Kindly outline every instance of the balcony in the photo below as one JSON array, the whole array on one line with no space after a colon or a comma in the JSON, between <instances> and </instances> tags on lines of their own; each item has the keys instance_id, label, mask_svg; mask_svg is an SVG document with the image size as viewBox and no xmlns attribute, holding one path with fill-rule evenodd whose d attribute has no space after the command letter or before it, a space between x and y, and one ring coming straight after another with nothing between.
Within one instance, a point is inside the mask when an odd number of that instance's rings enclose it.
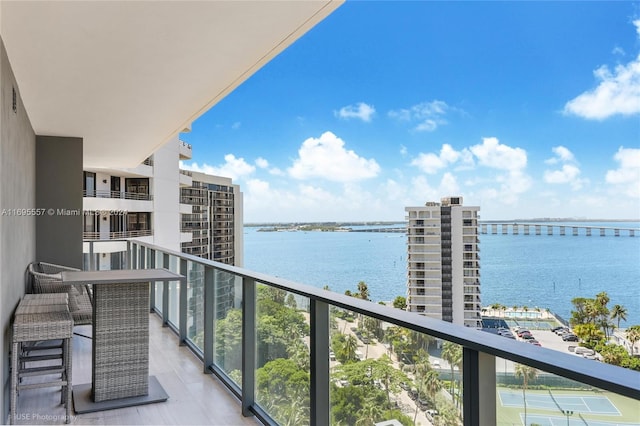
<instances>
[{"instance_id":1,"label":"balcony","mask_svg":"<svg viewBox=\"0 0 640 426\"><path fill-rule=\"evenodd\" d=\"M107 198L114 199L137 200L149 201L153 200L153 196L147 193L125 192L118 191L104 190L83 190L83 198Z\"/></svg>"},{"instance_id":2,"label":"balcony","mask_svg":"<svg viewBox=\"0 0 640 426\"><path fill-rule=\"evenodd\" d=\"M83 239L87 241L104 240L120 240L132 238L136 238L150 236L152 235L152 230L149 229L145 230L133 230L129 231L109 232L83 232Z\"/></svg>"},{"instance_id":3,"label":"balcony","mask_svg":"<svg viewBox=\"0 0 640 426\"><path fill-rule=\"evenodd\" d=\"M180 187L191 187L193 181L192 177L192 173L190 171L184 170L180 169L182 170L179 170L179 181Z\"/></svg>"},{"instance_id":4,"label":"balcony","mask_svg":"<svg viewBox=\"0 0 640 426\"><path fill-rule=\"evenodd\" d=\"M343 319L338 313L346 311L362 315L362 324L373 321L376 325L365 343L361 334L357 341L359 358L370 366L405 363L406 353L398 354L381 344L384 330L393 335L422 336L419 341L437 338L460 349L460 360L454 367L456 382L432 395L439 405L460 394L465 425L504 424L504 408L494 392L480 392L488 387L495 388L501 397L522 392L504 385L514 378L514 362L536 368L545 381L583 382L582 388L596 387L606 391L588 391L618 403L624 395L631 410L639 407L640 390L640 373L515 341L361 300L175 252L137 241L121 242L126 263L133 269L164 267L187 276L187 285L182 287L177 283L152 285L150 373L155 375L169 394L169 400L164 403L79 415L73 421L78 424L284 424L292 413L301 416L294 424L332 425L332 411L345 386L349 392L381 392L380 384L364 382L349 384L340 363L330 360L329 346L341 331L356 339L348 324L356 330L357 322ZM57 391L27 391L20 399L19 413L44 416L64 415ZM283 362L293 369L292 358L307 366L308 380L303 385L286 382L271 389L271 380L264 380L264 369L272 362ZM91 341L83 338L74 338L74 383L90 383ZM421 424L428 424L424 414L399 386L389 395L402 408L398 413L416 417ZM269 322L276 329L266 329L260 319L286 306L290 308L286 321ZM437 352L430 352L427 360L440 365L442 378L448 381L450 366ZM419 300L426 302L427 297L410 296L409 303L417 310L436 309L451 316L441 305L415 304ZM469 325L474 325L479 313L464 313ZM101 251L98 243L87 242L95 253ZM419 383L414 373L409 373L407 379ZM388 338L399 348L402 337L398 341ZM91 331L77 329L84 334Z\"/></svg>"},{"instance_id":5,"label":"balcony","mask_svg":"<svg viewBox=\"0 0 640 426\"><path fill-rule=\"evenodd\" d=\"M180 141L179 148L179 155L181 160L188 160L192 158L192 146L184 141Z\"/></svg>"},{"instance_id":6,"label":"balcony","mask_svg":"<svg viewBox=\"0 0 640 426\"><path fill-rule=\"evenodd\" d=\"M284 424L291 420L291 415L299 416L295 424L327 425L333 423L335 404L344 392L369 394L383 391L373 380L349 384L347 370L340 365L359 365L331 361L329 351L335 349L334 337L343 333L357 340L359 358L372 366L387 365L396 366L405 361L406 353L398 353L380 344L383 340L393 342L392 346L400 347L403 337L396 341L388 336L405 334L424 342L437 338L460 349L461 359L454 367L456 382L432 395L434 402L443 406L460 394L465 425L505 424L505 407L500 403L504 392L521 395L521 391L507 387L508 380L514 381L514 362L535 368L546 381L581 382L580 392L593 392L593 387L600 388L596 396L617 401L623 397L640 400L640 373L519 342L350 297L167 250L138 241L127 241L126 263L134 269L164 267L187 276L187 285L182 287L177 283L152 285L152 355L150 367L170 395L170 401L149 406L78 416L77 423L180 424L184 423L255 424L247 415L267 424ZM427 424L424 414L399 386L386 394L402 408L396 415L416 415L420 423ZM74 366L78 372L73 378L76 383L88 382L86 364L82 360L88 353L88 342L75 338ZM57 393L37 392L37 398L22 398L29 402L28 413L51 413L49 406L57 406ZM285 381L275 385L271 378L279 369L266 373L269 367L284 363L301 374L302 382ZM366 342L352 332L359 324L343 315L345 311L362 316L361 323L375 323ZM449 367L436 351L426 355L428 360L437 360L443 368L442 379L449 377ZM475 325L479 313L464 313L469 325ZM632 416L637 415L638 401L628 400ZM279 321L276 313L287 307L286 321ZM206 401L216 401L216 410L207 409ZM412 372L406 379L419 383L418 377ZM496 392L480 391L488 387L496 390L501 397L496 399ZM452 312L435 305L444 315ZM427 305L421 304L414 308L424 310ZM265 322L265 315L276 315ZM267 323L276 328L264 328ZM169 325L162 329L160 322Z\"/></svg>"}]
</instances>

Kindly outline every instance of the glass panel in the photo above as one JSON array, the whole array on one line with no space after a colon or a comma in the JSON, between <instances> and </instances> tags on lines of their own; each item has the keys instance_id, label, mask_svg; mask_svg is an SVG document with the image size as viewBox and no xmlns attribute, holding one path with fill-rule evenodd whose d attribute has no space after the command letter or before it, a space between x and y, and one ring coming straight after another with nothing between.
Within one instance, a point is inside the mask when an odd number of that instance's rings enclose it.
<instances>
[{"instance_id":1,"label":"glass panel","mask_svg":"<svg viewBox=\"0 0 640 426\"><path fill-rule=\"evenodd\" d=\"M640 425L640 401L629 398L538 369L496 357L496 379L497 391L496 414L498 424L557 425L583 426L588 425ZM596 369L601 362L611 361L617 365L638 366L637 359L632 357L624 346L616 343L576 342L571 340L562 328L556 331L537 329L530 332L541 346L578 357L590 359ZM519 340L528 341L535 339L515 337ZM514 335L522 331L511 328ZM609 354L616 356L608 359Z\"/></svg>"},{"instance_id":2,"label":"glass panel","mask_svg":"<svg viewBox=\"0 0 640 426\"><path fill-rule=\"evenodd\" d=\"M278 424L306 425L310 423L310 387L309 314L307 309L309 302L307 298L297 297L291 293L264 285L257 286L256 384L256 401Z\"/></svg>"},{"instance_id":3,"label":"glass panel","mask_svg":"<svg viewBox=\"0 0 640 426\"><path fill-rule=\"evenodd\" d=\"M164 282L155 282L155 308L158 313L162 313L163 307L163 294ZM159 251L155 251L156 258L155 263L156 267L160 268L163 267L163 253Z\"/></svg>"},{"instance_id":4,"label":"glass panel","mask_svg":"<svg viewBox=\"0 0 640 426\"><path fill-rule=\"evenodd\" d=\"M240 386L242 382L242 300L243 296L242 289L242 278L231 273L214 270L214 285L215 289L214 298L214 318L215 334L214 363L222 370L229 375L230 379Z\"/></svg>"},{"instance_id":5,"label":"glass panel","mask_svg":"<svg viewBox=\"0 0 640 426\"><path fill-rule=\"evenodd\" d=\"M498 424L553 425L567 424L573 426L596 425L639 425L640 401L595 388L591 386L524 365L497 359L497 397L496 412Z\"/></svg>"},{"instance_id":6,"label":"glass panel","mask_svg":"<svg viewBox=\"0 0 640 426\"><path fill-rule=\"evenodd\" d=\"M393 419L404 425L462 425L462 402L459 398L462 380L462 350L460 346L400 327L385 323L371 317L355 314L333 307L330 311L331 330L330 373L330 389L331 423L335 425L352 424L374 424Z\"/></svg>"},{"instance_id":7,"label":"glass panel","mask_svg":"<svg viewBox=\"0 0 640 426\"><path fill-rule=\"evenodd\" d=\"M199 349L203 351L204 325L204 276L205 270L204 265L193 262L188 262L187 283L187 304L188 308L187 315L187 338L194 342Z\"/></svg>"},{"instance_id":8,"label":"glass panel","mask_svg":"<svg viewBox=\"0 0 640 426\"><path fill-rule=\"evenodd\" d=\"M179 321L179 303L180 281L173 281L168 283L169 289L169 305L168 320L173 326L178 327ZM169 256L169 270L178 274L179 270L179 261L178 257L174 256Z\"/></svg>"}]
</instances>

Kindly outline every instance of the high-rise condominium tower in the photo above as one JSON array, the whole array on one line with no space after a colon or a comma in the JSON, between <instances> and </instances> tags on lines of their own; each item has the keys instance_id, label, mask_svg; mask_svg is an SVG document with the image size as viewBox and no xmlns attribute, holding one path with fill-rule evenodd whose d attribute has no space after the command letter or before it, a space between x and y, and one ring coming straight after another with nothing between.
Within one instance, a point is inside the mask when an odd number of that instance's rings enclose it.
<instances>
[{"instance_id":1,"label":"high-rise condominium tower","mask_svg":"<svg viewBox=\"0 0 640 426\"><path fill-rule=\"evenodd\" d=\"M407 309L412 312L417 312L435 318L471 327L481 327L480 265L478 230L479 206L464 206L462 197L446 197L439 202L427 202L423 207L406 207L408 224L407 239L408 262L407 299Z\"/></svg>"}]
</instances>

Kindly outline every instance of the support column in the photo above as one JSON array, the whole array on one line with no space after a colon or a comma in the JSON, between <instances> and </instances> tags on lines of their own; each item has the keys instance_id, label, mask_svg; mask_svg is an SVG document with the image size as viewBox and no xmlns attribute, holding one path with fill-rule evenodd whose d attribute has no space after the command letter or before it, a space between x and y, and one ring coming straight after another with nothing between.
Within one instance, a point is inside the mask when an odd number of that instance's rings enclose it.
<instances>
[{"instance_id":1,"label":"support column","mask_svg":"<svg viewBox=\"0 0 640 426\"><path fill-rule=\"evenodd\" d=\"M70 137L36 136L36 208L43 209L44 214L36 216L36 260L79 268L83 268L83 153L82 138Z\"/></svg>"},{"instance_id":2,"label":"support column","mask_svg":"<svg viewBox=\"0 0 640 426\"><path fill-rule=\"evenodd\" d=\"M496 370L495 366L496 360L494 356L472 350L467 348L463 348L463 425L470 426L492 425L496 424Z\"/></svg>"}]
</instances>

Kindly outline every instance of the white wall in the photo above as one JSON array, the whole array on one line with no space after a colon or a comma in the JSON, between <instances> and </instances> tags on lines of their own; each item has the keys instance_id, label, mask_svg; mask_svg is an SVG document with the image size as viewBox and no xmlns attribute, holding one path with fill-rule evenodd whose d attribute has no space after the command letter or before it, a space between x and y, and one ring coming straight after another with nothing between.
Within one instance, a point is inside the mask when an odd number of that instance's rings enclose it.
<instances>
[{"instance_id":1,"label":"white wall","mask_svg":"<svg viewBox=\"0 0 640 426\"><path fill-rule=\"evenodd\" d=\"M154 172L152 186L153 201L154 205L152 216L153 243L171 250L181 251L180 238L181 217L179 211L179 147L180 141L176 135L171 141L163 146L154 153Z\"/></svg>"},{"instance_id":2,"label":"white wall","mask_svg":"<svg viewBox=\"0 0 640 426\"><path fill-rule=\"evenodd\" d=\"M22 103L19 92L4 46L0 39L0 83L1 89L0 110L0 323L2 328L0 382L2 386L2 397L0 401L2 424L6 421L9 409L9 351L10 347L9 334L10 319L19 300L25 292L25 270L28 264L35 260L36 245L35 216L21 216L13 215L13 209L36 208L35 185L35 169L36 137ZM12 107L14 87L17 95L17 109L15 113ZM1 214L4 209L6 214Z\"/></svg>"}]
</instances>

